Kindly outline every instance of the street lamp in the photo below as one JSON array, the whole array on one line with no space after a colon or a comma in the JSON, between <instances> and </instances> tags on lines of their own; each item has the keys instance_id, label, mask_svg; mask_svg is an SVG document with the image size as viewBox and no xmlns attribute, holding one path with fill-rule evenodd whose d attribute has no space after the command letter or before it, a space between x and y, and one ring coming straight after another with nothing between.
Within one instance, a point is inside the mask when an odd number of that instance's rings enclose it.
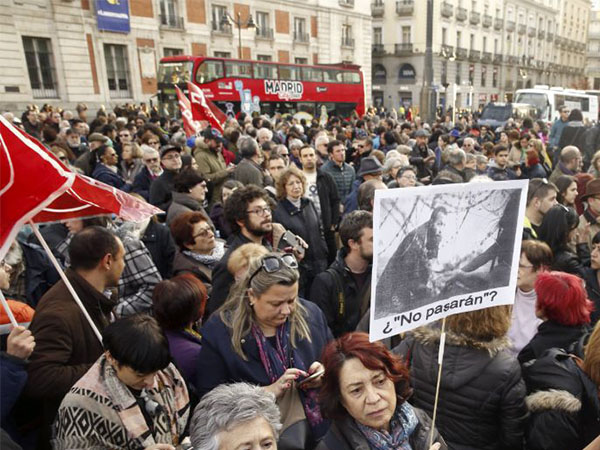
<instances>
[{"instance_id":1,"label":"street lamp","mask_svg":"<svg viewBox=\"0 0 600 450\"><path fill-rule=\"evenodd\" d=\"M242 44L241 31L243 27L249 29L259 29L254 22L251 13L249 16L247 21L242 21L240 12L237 13L237 20L234 20L227 12L221 16L220 23L220 27L223 28L232 24L236 25L238 29L238 37L239 41L238 52L238 58L242 60Z\"/></svg>"}]
</instances>

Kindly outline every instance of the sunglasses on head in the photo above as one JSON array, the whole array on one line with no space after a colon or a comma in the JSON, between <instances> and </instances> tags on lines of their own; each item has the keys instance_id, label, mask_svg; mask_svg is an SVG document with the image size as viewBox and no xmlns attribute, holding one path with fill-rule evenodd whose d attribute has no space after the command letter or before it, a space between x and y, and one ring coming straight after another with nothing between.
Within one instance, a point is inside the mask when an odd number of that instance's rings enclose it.
<instances>
[{"instance_id":1,"label":"sunglasses on head","mask_svg":"<svg viewBox=\"0 0 600 450\"><path fill-rule=\"evenodd\" d=\"M282 268L284 264L288 267L292 269L298 269L298 263L295 257L292 254L286 253L278 257L274 255L270 256L267 256L263 258L260 265L254 272L250 277L248 282L248 286L251 286L251 283L254 277L259 273L261 269L268 273L274 273L278 271Z\"/></svg>"}]
</instances>

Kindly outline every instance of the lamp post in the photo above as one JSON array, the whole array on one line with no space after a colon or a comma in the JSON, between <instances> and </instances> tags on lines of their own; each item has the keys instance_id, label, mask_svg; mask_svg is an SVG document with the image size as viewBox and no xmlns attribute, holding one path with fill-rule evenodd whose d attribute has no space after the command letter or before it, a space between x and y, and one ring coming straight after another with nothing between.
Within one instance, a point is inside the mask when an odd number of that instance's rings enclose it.
<instances>
[{"instance_id":1,"label":"lamp post","mask_svg":"<svg viewBox=\"0 0 600 450\"><path fill-rule=\"evenodd\" d=\"M223 28L232 24L236 25L238 29L238 58L242 60L242 42L241 31L243 27L249 29L259 29L254 22L251 13L249 16L247 21L242 21L240 12L238 12L236 19L232 18L229 13L225 13L220 20L220 26Z\"/></svg>"},{"instance_id":2,"label":"lamp post","mask_svg":"<svg viewBox=\"0 0 600 450\"><path fill-rule=\"evenodd\" d=\"M423 84L421 94L421 117L426 121L431 124L435 121L436 113L436 106L435 91L433 85L433 54L432 50L433 40L433 0L427 0L426 42L426 48L424 64L423 79Z\"/></svg>"}]
</instances>

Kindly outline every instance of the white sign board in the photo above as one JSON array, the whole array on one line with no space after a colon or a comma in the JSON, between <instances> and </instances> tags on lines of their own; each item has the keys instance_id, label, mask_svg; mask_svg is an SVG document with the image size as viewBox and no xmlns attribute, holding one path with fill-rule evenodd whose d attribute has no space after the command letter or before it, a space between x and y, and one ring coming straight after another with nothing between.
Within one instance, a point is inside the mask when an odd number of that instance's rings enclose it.
<instances>
[{"instance_id":1,"label":"white sign board","mask_svg":"<svg viewBox=\"0 0 600 450\"><path fill-rule=\"evenodd\" d=\"M454 314L494 306L512 304L514 300L528 184L528 180L457 184L383 190L376 190L374 208L374 250L371 301L370 336L371 341L383 339Z\"/></svg>"}]
</instances>

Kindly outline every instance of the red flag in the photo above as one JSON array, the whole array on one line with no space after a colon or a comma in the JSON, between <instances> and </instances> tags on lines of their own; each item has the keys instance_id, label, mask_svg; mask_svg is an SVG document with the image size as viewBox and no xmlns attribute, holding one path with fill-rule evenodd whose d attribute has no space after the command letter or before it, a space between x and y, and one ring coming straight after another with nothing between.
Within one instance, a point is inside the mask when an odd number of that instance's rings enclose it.
<instances>
[{"instance_id":1,"label":"red flag","mask_svg":"<svg viewBox=\"0 0 600 450\"><path fill-rule=\"evenodd\" d=\"M220 120L218 119L209 105L209 101L212 105L211 101L206 99L202 89L190 82L188 82L188 86L193 116L195 120L206 121L214 128L223 133L223 126L224 120ZM224 118L226 116L221 112ZM217 108L215 104L215 108Z\"/></svg>"},{"instance_id":2,"label":"red flag","mask_svg":"<svg viewBox=\"0 0 600 450\"><path fill-rule=\"evenodd\" d=\"M21 226L30 221L40 223L80 217L115 214L128 221L140 221L148 217L161 212L161 210L149 204L113 187L70 171L61 163L59 159L36 140L4 119L0 115L0 212L0 259L4 256Z\"/></svg>"},{"instance_id":3,"label":"red flag","mask_svg":"<svg viewBox=\"0 0 600 450\"><path fill-rule=\"evenodd\" d=\"M178 104L182 115L184 128L187 137L197 135L201 131L201 127L199 123L193 119L190 102L189 100L183 93L178 86L175 86L176 91L178 99Z\"/></svg>"}]
</instances>

